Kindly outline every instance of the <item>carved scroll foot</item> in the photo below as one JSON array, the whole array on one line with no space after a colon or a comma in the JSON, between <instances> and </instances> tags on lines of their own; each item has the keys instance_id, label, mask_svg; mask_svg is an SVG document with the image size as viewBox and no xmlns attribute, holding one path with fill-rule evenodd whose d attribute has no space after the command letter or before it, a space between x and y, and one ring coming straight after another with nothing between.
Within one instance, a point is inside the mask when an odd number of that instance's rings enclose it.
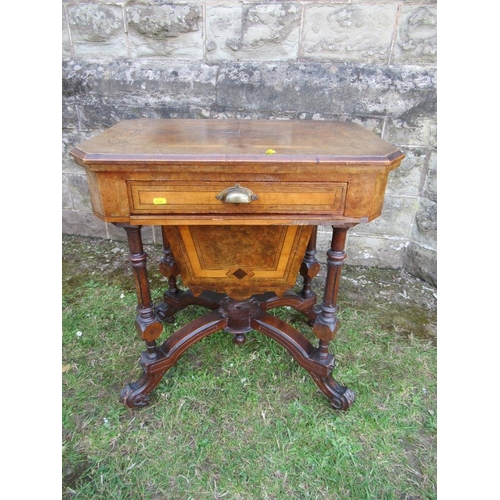
<instances>
[{"instance_id":1,"label":"carved scroll foot","mask_svg":"<svg viewBox=\"0 0 500 500\"><path fill-rule=\"evenodd\" d=\"M310 374L313 380L320 389L328 398L333 409L338 410L348 410L355 400L355 395L352 390L337 383L330 374L323 376L318 376L317 374L310 372Z\"/></svg>"},{"instance_id":2,"label":"carved scroll foot","mask_svg":"<svg viewBox=\"0 0 500 500\"><path fill-rule=\"evenodd\" d=\"M158 384L161 380L163 373L155 374L149 374L144 372L140 379L137 381L126 385L121 392L120 397L120 401L130 408L142 408L148 405L150 401L148 395Z\"/></svg>"}]
</instances>

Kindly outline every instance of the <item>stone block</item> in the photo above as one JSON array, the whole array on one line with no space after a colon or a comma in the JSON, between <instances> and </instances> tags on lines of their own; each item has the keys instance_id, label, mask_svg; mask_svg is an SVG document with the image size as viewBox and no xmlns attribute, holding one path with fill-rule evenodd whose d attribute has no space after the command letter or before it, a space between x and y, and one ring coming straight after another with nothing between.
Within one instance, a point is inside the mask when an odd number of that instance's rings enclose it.
<instances>
[{"instance_id":1,"label":"stone block","mask_svg":"<svg viewBox=\"0 0 500 500\"><path fill-rule=\"evenodd\" d=\"M346 246L346 254L347 252L346 264L350 265L369 266L376 266L384 268L399 268L403 266L406 250L406 238L387 238L376 236L365 236L352 234L348 234Z\"/></svg>"},{"instance_id":2,"label":"stone block","mask_svg":"<svg viewBox=\"0 0 500 500\"><path fill-rule=\"evenodd\" d=\"M424 186L423 192L423 196L436 203L437 201L437 152L431 152L430 157L428 163L427 174Z\"/></svg>"},{"instance_id":3,"label":"stone block","mask_svg":"<svg viewBox=\"0 0 500 500\"><path fill-rule=\"evenodd\" d=\"M355 228L351 228L348 232L346 247L346 255L347 253L346 265L376 266L394 268L402 267L404 259L405 253L406 238L389 237L385 237L378 235L365 235L357 234L353 232ZM324 265L326 261L326 253L330 247L331 243L332 231L330 226L319 226L318 230L316 259Z\"/></svg>"},{"instance_id":4,"label":"stone block","mask_svg":"<svg viewBox=\"0 0 500 500\"><path fill-rule=\"evenodd\" d=\"M427 282L437 286L437 255L435 250L427 248L415 242L411 242L408 246L404 263L404 267L409 273L422 279Z\"/></svg>"},{"instance_id":5,"label":"stone block","mask_svg":"<svg viewBox=\"0 0 500 500\"><path fill-rule=\"evenodd\" d=\"M332 99L332 91L335 79L328 68L320 64L306 65L279 63L237 63L223 62L221 66L218 77L217 107L221 110L231 110L251 112L268 110L272 112L322 110L324 112L333 112Z\"/></svg>"},{"instance_id":6,"label":"stone block","mask_svg":"<svg viewBox=\"0 0 500 500\"><path fill-rule=\"evenodd\" d=\"M92 210L87 181L85 173L79 174L67 173L69 174L65 174L67 184L72 202L72 206L74 210L84 212L91 212Z\"/></svg>"},{"instance_id":7,"label":"stone block","mask_svg":"<svg viewBox=\"0 0 500 500\"><path fill-rule=\"evenodd\" d=\"M417 117L406 118L411 112L411 110L402 114L403 119L389 119L386 126L384 138L388 141L396 144L408 147L422 147L437 148L437 122L430 109L428 109L430 115L424 115ZM427 102L430 106L435 106L437 101L436 96L428 95ZM417 104L417 106L421 104L425 106L425 101ZM424 111L419 112L424 113Z\"/></svg>"},{"instance_id":8,"label":"stone block","mask_svg":"<svg viewBox=\"0 0 500 500\"><path fill-rule=\"evenodd\" d=\"M71 42L69 33L68 22L64 5L62 7L62 35L61 39L62 43L62 57L72 57Z\"/></svg>"},{"instance_id":9,"label":"stone block","mask_svg":"<svg viewBox=\"0 0 500 500\"><path fill-rule=\"evenodd\" d=\"M73 104L63 101L62 106L61 112L62 118L62 129L78 129L78 120L77 107Z\"/></svg>"},{"instance_id":10,"label":"stone block","mask_svg":"<svg viewBox=\"0 0 500 500\"><path fill-rule=\"evenodd\" d=\"M107 238L106 226L104 222L96 217L90 212L84 212L68 210L62 210L62 234L74 234L102 238Z\"/></svg>"},{"instance_id":11,"label":"stone block","mask_svg":"<svg viewBox=\"0 0 500 500\"><path fill-rule=\"evenodd\" d=\"M224 63L221 68L217 84L219 88L217 102L219 108L234 110L279 112L290 111L301 112L315 110L334 113L333 97L332 92L336 85L335 78L329 67L320 64L304 65L277 63Z\"/></svg>"},{"instance_id":12,"label":"stone block","mask_svg":"<svg viewBox=\"0 0 500 500\"><path fill-rule=\"evenodd\" d=\"M207 5L207 31L206 54L207 59L260 60L285 60L296 59L298 55L301 9L299 4L291 3L272 3L253 5Z\"/></svg>"},{"instance_id":13,"label":"stone block","mask_svg":"<svg viewBox=\"0 0 500 500\"><path fill-rule=\"evenodd\" d=\"M68 19L76 57L91 57L100 58L105 57L114 58L127 57L128 53L122 8L116 5L79 4L67 6Z\"/></svg>"},{"instance_id":14,"label":"stone block","mask_svg":"<svg viewBox=\"0 0 500 500\"><path fill-rule=\"evenodd\" d=\"M339 93L339 99L346 98L345 112L349 114L365 115L376 114L403 117L405 121L410 123L414 117L423 117L428 116L436 110L436 68L383 66L347 65L338 66L337 79L339 87L344 91Z\"/></svg>"},{"instance_id":15,"label":"stone block","mask_svg":"<svg viewBox=\"0 0 500 500\"><path fill-rule=\"evenodd\" d=\"M87 129L97 126L104 129L110 127L123 120L142 118L159 118L163 119L180 118L196 118L202 116L204 112L202 108L190 105L189 103L179 103L178 107L170 106L157 107L151 106L133 106L93 104L86 104L80 107L80 123L82 128Z\"/></svg>"},{"instance_id":16,"label":"stone block","mask_svg":"<svg viewBox=\"0 0 500 500\"><path fill-rule=\"evenodd\" d=\"M411 227L414 217L418 207L418 199L410 197L406 198L402 197L386 195L381 216L368 223L361 223L349 230L350 234L363 235L377 235L387 237L407 238L409 234L409 227Z\"/></svg>"},{"instance_id":17,"label":"stone block","mask_svg":"<svg viewBox=\"0 0 500 500\"><path fill-rule=\"evenodd\" d=\"M437 7L428 5L426 6L401 6L398 21L398 25L396 41L394 45L394 50L393 63L398 64L436 64L437 60Z\"/></svg>"},{"instance_id":18,"label":"stone block","mask_svg":"<svg viewBox=\"0 0 500 500\"><path fill-rule=\"evenodd\" d=\"M317 237L317 252L316 257L318 261L322 262L322 263L326 261L326 253L331 246L332 230L331 226L325 225L321 225L323 226L318 226Z\"/></svg>"},{"instance_id":19,"label":"stone block","mask_svg":"<svg viewBox=\"0 0 500 500\"><path fill-rule=\"evenodd\" d=\"M132 57L162 57L198 60L203 58L202 7L194 4L184 5L166 4L162 1L152 5L134 5L126 7L127 27L129 35L130 51Z\"/></svg>"},{"instance_id":20,"label":"stone block","mask_svg":"<svg viewBox=\"0 0 500 500\"><path fill-rule=\"evenodd\" d=\"M160 226L153 226L152 229L152 242L159 245L163 246L162 231Z\"/></svg>"},{"instance_id":21,"label":"stone block","mask_svg":"<svg viewBox=\"0 0 500 500\"><path fill-rule=\"evenodd\" d=\"M271 110L280 112L287 111L295 111L299 113L316 113L352 116L366 116L389 115L398 116L417 108L423 112L429 102L435 107L436 93L434 69L408 68L399 68L387 66L337 65L326 63L259 63L255 62L237 63L225 61L220 63L220 69L217 81L217 105L219 111L230 110L244 111ZM434 122L429 119L429 126Z\"/></svg>"},{"instance_id":22,"label":"stone block","mask_svg":"<svg viewBox=\"0 0 500 500\"><path fill-rule=\"evenodd\" d=\"M363 6L343 5L313 5L305 7L301 57L305 59L326 60L340 62L389 63L389 58L393 29L396 19L397 5L368 5Z\"/></svg>"},{"instance_id":23,"label":"stone block","mask_svg":"<svg viewBox=\"0 0 500 500\"><path fill-rule=\"evenodd\" d=\"M72 210L73 206L68 184L67 182L66 175L62 175L62 209L65 210Z\"/></svg>"},{"instance_id":24,"label":"stone block","mask_svg":"<svg viewBox=\"0 0 500 500\"><path fill-rule=\"evenodd\" d=\"M152 226L143 226L141 230L142 238L144 244L152 244L156 243L155 238L155 228ZM151 263L154 265L160 263L153 263L155 262ZM122 231L124 231L123 228Z\"/></svg>"},{"instance_id":25,"label":"stone block","mask_svg":"<svg viewBox=\"0 0 500 500\"><path fill-rule=\"evenodd\" d=\"M400 167L390 172L388 180L386 194L391 195L417 197L420 193L421 186L425 175L429 154L428 150L417 148L401 148L406 156L402 162Z\"/></svg>"},{"instance_id":26,"label":"stone block","mask_svg":"<svg viewBox=\"0 0 500 500\"><path fill-rule=\"evenodd\" d=\"M118 227L113 224L109 223L106 223L107 232L108 236L107 237L112 240L119 241L127 241L127 238L125 230L121 227ZM143 232L145 231L141 231L141 235Z\"/></svg>"},{"instance_id":27,"label":"stone block","mask_svg":"<svg viewBox=\"0 0 500 500\"><path fill-rule=\"evenodd\" d=\"M298 114L297 119L302 120L325 121L343 121L356 123L373 132L380 136L382 135L384 120L383 118L372 117L354 116L341 115L318 112L303 112Z\"/></svg>"},{"instance_id":28,"label":"stone block","mask_svg":"<svg viewBox=\"0 0 500 500\"><path fill-rule=\"evenodd\" d=\"M89 64L82 59L80 64L77 60L67 60L63 59L62 63L62 92L63 102L67 105L71 104L84 97L92 90L90 82L95 78L95 64ZM99 65L98 70L100 73L104 72L104 68ZM85 68L88 64L88 70Z\"/></svg>"},{"instance_id":29,"label":"stone block","mask_svg":"<svg viewBox=\"0 0 500 500\"><path fill-rule=\"evenodd\" d=\"M435 128L435 118L425 118L425 113L436 107L435 69L399 68L386 66L336 65L329 63L245 62L224 61L216 64L181 62L171 62L167 65L146 59L131 60L93 61L79 60L63 60L63 79L64 105L92 106L96 109L107 106L120 120L123 108L156 109L178 112L195 107L220 113L228 112L263 113L280 116L287 113L305 113L307 117L319 116L380 117L385 115L406 116L406 119L387 123L387 132L399 140L395 144L407 145L408 131L424 134L423 123L430 134ZM421 115L416 126L411 124L412 113ZM423 138L412 140L411 145L421 145ZM429 136L427 143L433 140Z\"/></svg>"},{"instance_id":30,"label":"stone block","mask_svg":"<svg viewBox=\"0 0 500 500\"><path fill-rule=\"evenodd\" d=\"M172 63L166 66L142 60L135 60L102 62L96 63L83 60L64 61L63 70L64 105L78 109L78 124L82 129L105 128L111 126L120 121L133 118L192 118L209 116L211 107L215 99L215 79L218 68L200 63Z\"/></svg>"},{"instance_id":31,"label":"stone block","mask_svg":"<svg viewBox=\"0 0 500 500\"><path fill-rule=\"evenodd\" d=\"M419 206L416 214L412 241L434 250L437 248L437 204L434 202L426 198L420 198Z\"/></svg>"},{"instance_id":32,"label":"stone block","mask_svg":"<svg viewBox=\"0 0 500 500\"><path fill-rule=\"evenodd\" d=\"M172 107L179 110L191 106L199 106L210 105L215 101L217 66L202 63L178 62L172 61L167 64L141 59L134 60L119 60L105 61L72 60L63 62L63 86L66 90L65 95L67 102L76 102L81 105L115 106L118 114L121 107L152 108Z\"/></svg>"}]
</instances>

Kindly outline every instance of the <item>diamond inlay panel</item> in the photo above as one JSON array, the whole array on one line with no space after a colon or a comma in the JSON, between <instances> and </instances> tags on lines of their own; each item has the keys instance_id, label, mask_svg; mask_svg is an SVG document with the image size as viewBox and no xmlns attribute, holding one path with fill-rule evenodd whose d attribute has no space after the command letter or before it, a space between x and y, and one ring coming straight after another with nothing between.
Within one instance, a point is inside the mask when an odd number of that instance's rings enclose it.
<instances>
[{"instance_id":1,"label":"diamond inlay panel","mask_svg":"<svg viewBox=\"0 0 500 500\"><path fill-rule=\"evenodd\" d=\"M240 268L232 274L239 279L243 279L248 274L245 271Z\"/></svg>"}]
</instances>

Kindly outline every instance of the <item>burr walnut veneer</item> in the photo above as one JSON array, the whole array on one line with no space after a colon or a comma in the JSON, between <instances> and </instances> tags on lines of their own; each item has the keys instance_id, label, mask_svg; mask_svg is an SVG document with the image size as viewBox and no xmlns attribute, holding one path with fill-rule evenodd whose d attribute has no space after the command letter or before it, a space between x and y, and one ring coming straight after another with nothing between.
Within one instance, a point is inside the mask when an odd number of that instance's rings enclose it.
<instances>
[{"instance_id":1,"label":"burr walnut veneer","mask_svg":"<svg viewBox=\"0 0 500 500\"><path fill-rule=\"evenodd\" d=\"M192 344L212 333L223 330L232 334L236 343L243 344L247 331L256 330L283 344L328 398L333 408L347 410L354 400L354 392L333 380L334 357L328 348L337 331L337 295L347 230L360 222L369 222L381 214L388 174L399 165L404 155L391 145L357 124L341 122L244 120L174 120L140 119L121 122L78 146L71 153L77 163L85 168L94 214L101 219L124 228L127 234L138 299L136 330L147 346L141 357L142 375L137 381L126 385L121 394L122 401L131 408L148 405L150 393L168 370ZM162 230L164 256L158 268L168 280L162 303L154 305L151 299L141 233L142 225L160 225ZM316 230L318 225L330 225L333 229L331 247L326 256L327 275L325 289L319 304L310 282L320 269L316 256ZM205 315L183 326L160 345L156 342L163 330L163 322L171 322L176 312L195 303L210 310ZM294 328L271 314L270 309L287 305L302 313L318 339L317 345L312 344ZM302 290L292 292L298 273L302 276ZM187 290L181 290L176 286L179 274Z\"/></svg>"}]
</instances>

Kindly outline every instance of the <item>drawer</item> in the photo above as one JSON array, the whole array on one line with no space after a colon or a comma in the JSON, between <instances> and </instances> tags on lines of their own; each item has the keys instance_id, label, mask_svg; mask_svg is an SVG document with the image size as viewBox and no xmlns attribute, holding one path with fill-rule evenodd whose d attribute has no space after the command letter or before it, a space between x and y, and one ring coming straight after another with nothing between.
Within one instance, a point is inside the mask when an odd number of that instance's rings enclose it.
<instances>
[{"instance_id":1,"label":"drawer","mask_svg":"<svg viewBox=\"0 0 500 500\"><path fill-rule=\"evenodd\" d=\"M128 192L132 214L168 214L211 213L223 214L252 213L301 213L343 214L348 183L316 182L242 182L238 184L230 182L204 182L200 183L174 182L160 182L156 183L136 181L128 181Z\"/></svg>"}]
</instances>

